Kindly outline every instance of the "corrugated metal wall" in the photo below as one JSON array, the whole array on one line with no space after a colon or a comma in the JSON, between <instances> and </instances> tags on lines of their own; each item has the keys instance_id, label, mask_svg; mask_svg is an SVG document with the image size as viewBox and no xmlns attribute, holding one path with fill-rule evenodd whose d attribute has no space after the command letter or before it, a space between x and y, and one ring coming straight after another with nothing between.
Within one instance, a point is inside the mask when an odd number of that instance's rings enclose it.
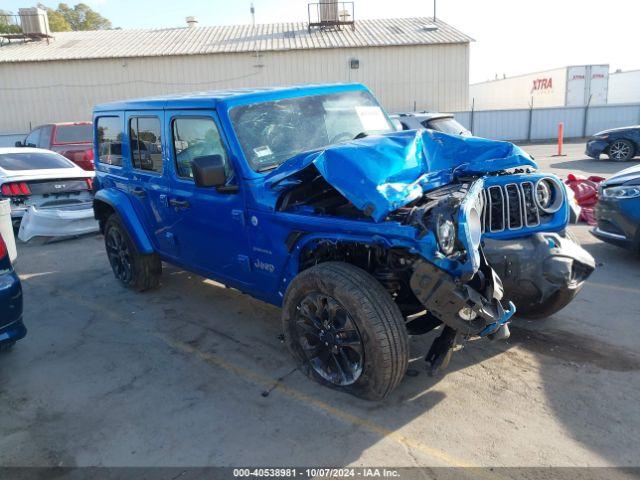
<instances>
[{"instance_id":1,"label":"corrugated metal wall","mask_svg":"<svg viewBox=\"0 0 640 480\"><path fill-rule=\"evenodd\" d=\"M457 120L476 135L487 138L502 140L544 140L556 138L559 123L564 122L564 138L578 138L592 135L602 130L640 124L640 104L628 104L626 105L610 105L589 107L588 111L585 107L567 107L532 109L475 111L475 112L464 111L454 113ZM585 113L587 116L585 124Z\"/></svg>"},{"instance_id":2,"label":"corrugated metal wall","mask_svg":"<svg viewBox=\"0 0 640 480\"><path fill-rule=\"evenodd\" d=\"M93 104L122 99L176 92L303 83L360 82L368 86L390 112L423 109L450 111L464 109L468 104L469 44L438 45L273 52L254 54L228 54L66 61L0 64L0 106L0 132L28 131L30 126L48 122L86 120L90 117ZM349 61L353 58L359 59L359 70L349 69Z\"/></svg>"},{"instance_id":3,"label":"corrugated metal wall","mask_svg":"<svg viewBox=\"0 0 640 480\"><path fill-rule=\"evenodd\" d=\"M608 104L640 102L640 70L611 73L609 77L609 87Z\"/></svg>"}]
</instances>

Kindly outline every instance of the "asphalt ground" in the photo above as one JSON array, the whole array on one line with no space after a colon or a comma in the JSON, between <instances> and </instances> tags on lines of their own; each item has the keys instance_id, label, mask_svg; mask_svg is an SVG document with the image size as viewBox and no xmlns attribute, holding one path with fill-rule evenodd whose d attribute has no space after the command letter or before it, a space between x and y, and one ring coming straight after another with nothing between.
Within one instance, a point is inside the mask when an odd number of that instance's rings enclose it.
<instances>
[{"instance_id":1,"label":"asphalt ground","mask_svg":"<svg viewBox=\"0 0 640 480\"><path fill-rule=\"evenodd\" d=\"M102 236L95 235L43 245L20 244L17 268L23 283L28 337L0 358L0 466L349 466L640 466L640 348L640 258L594 239L583 224L572 229L599 266L575 301L553 317L540 321L514 320L511 338L506 342L471 341L455 355L444 375L428 376L423 358L435 334L411 338L411 373L385 402L369 402L317 385L300 373L280 339L280 310L175 267L165 266L160 289L139 295L120 286L114 278L106 258ZM627 165L585 159L582 145L566 145L567 157L553 157L553 145L526 146L546 172L609 175Z\"/></svg>"}]
</instances>

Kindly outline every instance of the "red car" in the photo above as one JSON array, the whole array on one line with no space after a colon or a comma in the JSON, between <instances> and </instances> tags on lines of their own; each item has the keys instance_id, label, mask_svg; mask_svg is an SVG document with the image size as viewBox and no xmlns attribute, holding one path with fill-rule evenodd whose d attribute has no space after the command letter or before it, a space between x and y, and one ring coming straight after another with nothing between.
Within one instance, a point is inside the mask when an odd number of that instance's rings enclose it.
<instances>
[{"instance_id":1,"label":"red car","mask_svg":"<svg viewBox=\"0 0 640 480\"><path fill-rule=\"evenodd\" d=\"M91 171L94 170L94 160L92 132L92 122L74 122L72 123L54 123L38 126L29 133L23 142L16 142L16 147L30 147L48 149L56 152L64 156L75 163L83 169Z\"/></svg>"}]
</instances>

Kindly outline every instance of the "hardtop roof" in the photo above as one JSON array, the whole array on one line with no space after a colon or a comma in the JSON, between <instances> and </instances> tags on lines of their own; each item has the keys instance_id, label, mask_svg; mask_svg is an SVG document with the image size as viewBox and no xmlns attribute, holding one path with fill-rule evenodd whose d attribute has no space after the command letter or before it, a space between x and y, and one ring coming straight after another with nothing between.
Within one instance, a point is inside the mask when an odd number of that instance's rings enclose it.
<instances>
[{"instance_id":1,"label":"hardtop roof","mask_svg":"<svg viewBox=\"0 0 640 480\"><path fill-rule=\"evenodd\" d=\"M107 112L141 110L190 109L214 109L221 105L227 108L241 104L247 104L293 97L334 93L345 91L355 91L368 90L364 85L355 83L347 84L302 85L273 87L245 88L210 91L177 93L111 102L97 105L93 109L94 113Z\"/></svg>"}]
</instances>

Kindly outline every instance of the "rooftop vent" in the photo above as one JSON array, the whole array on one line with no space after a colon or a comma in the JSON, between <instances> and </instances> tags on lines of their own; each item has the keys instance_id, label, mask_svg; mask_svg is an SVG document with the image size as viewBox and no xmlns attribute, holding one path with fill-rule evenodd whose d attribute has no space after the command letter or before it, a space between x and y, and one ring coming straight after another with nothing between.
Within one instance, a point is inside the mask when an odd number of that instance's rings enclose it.
<instances>
[{"instance_id":1,"label":"rooftop vent","mask_svg":"<svg viewBox=\"0 0 640 480\"><path fill-rule=\"evenodd\" d=\"M197 27L198 23L198 21L195 16L189 16L187 17L186 18L186 22L188 27L191 28Z\"/></svg>"},{"instance_id":2,"label":"rooftop vent","mask_svg":"<svg viewBox=\"0 0 640 480\"><path fill-rule=\"evenodd\" d=\"M323 30L340 30L344 24L350 26L355 31L354 13L354 2L343 2L332 0L321 0L317 3L308 3L309 32L313 27Z\"/></svg>"},{"instance_id":3,"label":"rooftop vent","mask_svg":"<svg viewBox=\"0 0 640 480\"><path fill-rule=\"evenodd\" d=\"M21 28L23 34L27 36L40 36L45 37L49 35L50 31L47 13L45 10L37 7L31 8L20 8L19 13Z\"/></svg>"},{"instance_id":4,"label":"rooftop vent","mask_svg":"<svg viewBox=\"0 0 640 480\"><path fill-rule=\"evenodd\" d=\"M438 29L438 27L434 24L425 24L420 27L420 30L426 32L437 31Z\"/></svg>"},{"instance_id":5,"label":"rooftop vent","mask_svg":"<svg viewBox=\"0 0 640 480\"><path fill-rule=\"evenodd\" d=\"M48 45L50 39L52 39L47 16L47 12L43 9L34 7L35 8L20 8L18 15L0 10L0 25L5 26L0 32L0 47L15 40L19 42L37 41L45 39Z\"/></svg>"}]
</instances>

